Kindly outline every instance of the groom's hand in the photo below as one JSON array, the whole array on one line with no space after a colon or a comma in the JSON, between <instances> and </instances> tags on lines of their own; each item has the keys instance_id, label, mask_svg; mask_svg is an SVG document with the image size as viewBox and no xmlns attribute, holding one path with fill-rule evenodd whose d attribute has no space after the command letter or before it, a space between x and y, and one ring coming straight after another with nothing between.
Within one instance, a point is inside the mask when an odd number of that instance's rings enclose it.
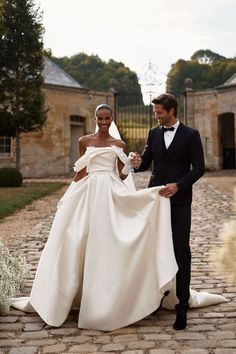
<instances>
[{"instance_id":1,"label":"groom's hand","mask_svg":"<svg viewBox=\"0 0 236 354\"><path fill-rule=\"evenodd\" d=\"M178 188L176 184L177 183L169 183L171 184L166 184L166 186L164 188L160 189L159 194L164 197L169 198L173 196L178 190Z\"/></svg>"},{"instance_id":2,"label":"groom's hand","mask_svg":"<svg viewBox=\"0 0 236 354\"><path fill-rule=\"evenodd\" d=\"M139 168L141 164L141 160L142 162L141 158L140 153L139 155L136 151L135 153L132 153L131 163L132 167L137 168Z\"/></svg>"}]
</instances>

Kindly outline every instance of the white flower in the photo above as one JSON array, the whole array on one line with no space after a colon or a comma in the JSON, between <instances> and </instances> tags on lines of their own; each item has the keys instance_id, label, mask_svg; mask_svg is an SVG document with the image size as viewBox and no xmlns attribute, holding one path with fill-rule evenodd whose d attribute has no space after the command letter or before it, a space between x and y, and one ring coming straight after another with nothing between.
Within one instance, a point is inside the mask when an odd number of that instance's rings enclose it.
<instances>
[{"instance_id":1,"label":"white flower","mask_svg":"<svg viewBox=\"0 0 236 354\"><path fill-rule=\"evenodd\" d=\"M14 254L10 253L8 249L0 242L0 315L7 314L10 308L10 300L16 293L19 290L23 287L25 282L25 278L29 275L29 271L24 257L19 254Z\"/></svg>"}]
</instances>

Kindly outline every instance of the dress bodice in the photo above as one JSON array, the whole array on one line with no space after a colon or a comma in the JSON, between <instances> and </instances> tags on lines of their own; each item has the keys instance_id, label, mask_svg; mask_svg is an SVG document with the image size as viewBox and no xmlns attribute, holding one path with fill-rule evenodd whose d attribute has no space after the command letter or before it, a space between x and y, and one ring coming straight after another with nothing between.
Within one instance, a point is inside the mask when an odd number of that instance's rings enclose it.
<instances>
[{"instance_id":1,"label":"dress bodice","mask_svg":"<svg viewBox=\"0 0 236 354\"><path fill-rule=\"evenodd\" d=\"M108 172L115 172L115 167L117 158L117 154L111 149L107 150L100 154L95 154L97 155L92 157L94 158L90 158L88 163L87 166L87 171L90 175L91 173ZM93 151L98 148L91 148L93 147L89 148ZM86 153L89 154L89 149L87 149Z\"/></svg>"},{"instance_id":2,"label":"dress bodice","mask_svg":"<svg viewBox=\"0 0 236 354\"><path fill-rule=\"evenodd\" d=\"M118 157L122 162L126 162L127 157L122 148L116 146L102 147L96 147L90 146L92 147L87 147L85 154L81 158L77 160L74 166L74 171L78 172L86 166L87 166L87 171L90 175L92 173L107 172L116 172L116 161Z\"/></svg>"}]
</instances>

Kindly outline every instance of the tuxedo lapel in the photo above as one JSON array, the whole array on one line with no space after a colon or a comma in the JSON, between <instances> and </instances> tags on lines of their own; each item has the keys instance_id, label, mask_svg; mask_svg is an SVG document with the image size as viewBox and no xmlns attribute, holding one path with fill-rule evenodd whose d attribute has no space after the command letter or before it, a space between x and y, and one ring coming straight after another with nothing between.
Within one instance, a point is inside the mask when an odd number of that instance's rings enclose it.
<instances>
[{"instance_id":1,"label":"tuxedo lapel","mask_svg":"<svg viewBox=\"0 0 236 354\"><path fill-rule=\"evenodd\" d=\"M158 154L164 159L165 157L166 150L164 140L164 135L163 130L160 126L156 131L156 135L155 139L156 145L155 149Z\"/></svg>"}]
</instances>

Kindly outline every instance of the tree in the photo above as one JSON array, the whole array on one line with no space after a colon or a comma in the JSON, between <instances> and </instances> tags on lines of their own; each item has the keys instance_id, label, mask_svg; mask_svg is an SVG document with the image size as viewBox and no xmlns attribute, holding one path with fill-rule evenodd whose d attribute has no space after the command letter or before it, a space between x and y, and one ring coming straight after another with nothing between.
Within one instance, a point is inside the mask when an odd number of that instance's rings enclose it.
<instances>
[{"instance_id":1,"label":"tree","mask_svg":"<svg viewBox=\"0 0 236 354\"><path fill-rule=\"evenodd\" d=\"M214 62L223 60L227 59L225 57L218 54L208 49L206 50L201 50L203 49L196 51L191 57L191 61L197 60L199 64L211 64Z\"/></svg>"},{"instance_id":2,"label":"tree","mask_svg":"<svg viewBox=\"0 0 236 354\"><path fill-rule=\"evenodd\" d=\"M0 24L0 124L0 135L7 133L16 139L16 167L20 170L20 133L25 132L38 131L46 120L46 113L43 109L44 103L44 97L41 88L43 81L42 72L44 64L43 59L43 42L42 38L43 32L43 28L41 22L41 14L38 8L35 8L33 0L0 0L0 9L1 13Z\"/></svg>"},{"instance_id":3,"label":"tree","mask_svg":"<svg viewBox=\"0 0 236 354\"><path fill-rule=\"evenodd\" d=\"M191 60L186 61L180 58L176 63L172 65L171 69L168 74L167 79L167 91L172 93L178 97L183 94L186 88L185 87L184 80L190 77L193 81L193 88L199 90L203 89L212 88L222 84L232 76L236 71L236 58L226 58L220 55L209 50L199 50L192 55Z\"/></svg>"},{"instance_id":4,"label":"tree","mask_svg":"<svg viewBox=\"0 0 236 354\"><path fill-rule=\"evenodd\" d=\"M53 57L52 60L69 74L82 85L90 89L100 91L109 90L111 87L111 82L113 82L114 88L118 94L118 103L122 106L132 103L137 104L141 104L143 103L141 90L136 73L132 71L122 63L111 59L107 63L101 60L98 55L92 55L90 56L84 53L80 53L70 57L65 57L59 58Z\"/></svg>"},{"instance_id":5,"label":"tree","mask_svg":"<svg viewBox=\"0 0 236 354\"><path fill-rule=\"evenodd\" d=\"M232 59L227 59L226 57L226 59L219 62L216 62L212 64L209 78L209 82L211 83L211 87L214 87L222 84L227 80L234 74L236 73L236 58Z\"/></svg>"},{"instance_id":6,"label":"tree","mask_svg":"<svg viewBox=\"0 0 236 354\"><path fill-rule=\"evenodd\" d=\"M185 89L185 82L184 84L185 79L190 77L193 81L195 89L201 89L209 87L208 78L210 70L209 65L204 64L200 64L195 61L187 61L180 59L173 65L167 77L167 92L173 93L177 97L184 93Z\"/></svg>"}]
</instances>

